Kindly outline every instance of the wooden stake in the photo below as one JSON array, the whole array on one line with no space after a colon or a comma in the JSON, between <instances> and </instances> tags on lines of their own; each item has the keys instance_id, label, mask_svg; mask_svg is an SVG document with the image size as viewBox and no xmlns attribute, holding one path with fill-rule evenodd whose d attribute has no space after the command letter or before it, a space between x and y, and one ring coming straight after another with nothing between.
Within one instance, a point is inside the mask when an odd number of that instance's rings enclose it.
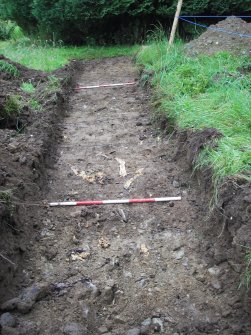
<instances>
[{"instance_id":1,"label":"wooden stake","mask_svg":"<svg viewBox=\"0 0 251 335\"><path fill-rule=\"evenodd\" d=\"M183 2L183 0L178 0L177 8L176 11L173 23L171 32L169 40L169 45L172 45L174 40L175 34L177 28L179 17L181 10Z\"/></svg>"}]
</instances>

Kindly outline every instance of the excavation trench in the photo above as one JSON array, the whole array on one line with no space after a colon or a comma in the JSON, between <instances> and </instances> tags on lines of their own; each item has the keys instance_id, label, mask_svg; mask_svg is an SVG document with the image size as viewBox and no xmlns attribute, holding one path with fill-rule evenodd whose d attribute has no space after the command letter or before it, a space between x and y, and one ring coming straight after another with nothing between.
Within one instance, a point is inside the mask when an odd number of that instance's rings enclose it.
<instances>
[{"instance_id":1,"label":"excavation trench","mask_svg":"<svg viewBox=\"0 0 251 335\"><path fill-rule=\"evenodd\" d=\"M24 274L27 278L26 283L40 287L45 282L47 291L37 298L32 307L24 309L17 307L13 313L18 322L14 329L19 334L128 334L247 334L250 329L247 306L237 289L239 275L224 258L216 262L212 250L218 250L216 237L206 233L208 195L199 188L183 161L173 160L177 149L177 140L160 136L151 123L151 107L149 93L138 85L113 88L99 88L79 91L72 94L62 128L55 165L47 171L49 184L43 198L52 201L96 200L174 196L182 196L182 201L167 203L99 206L85 208L77 207L38 208L33 215L38 227L36 236L29 251L29 256ZM130 82L138 79L137 71L128 57L85 62L78 80L83 85ZM216 234L221 231L221 227L216 227Z\"/></svg>"}]
</instances>

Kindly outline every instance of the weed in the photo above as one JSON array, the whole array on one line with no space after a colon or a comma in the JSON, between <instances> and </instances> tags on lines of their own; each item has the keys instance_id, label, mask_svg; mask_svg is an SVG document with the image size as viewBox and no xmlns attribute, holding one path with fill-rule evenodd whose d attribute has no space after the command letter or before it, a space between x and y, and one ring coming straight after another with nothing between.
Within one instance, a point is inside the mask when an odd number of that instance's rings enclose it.
<instances>
[{"instance_id":1,"label":"weed","mask_svg":"<svg viewBox=\"0 0 251 335\"><path fill-rule=\"evenodd\" d=\"M18 70L14 65L7 62L3 60L0 60L0 72L4 72L12 76L13 77L18 77L20 76L20 72Z\"/></svg>"},{"instance_id":2,"label":"weed","mask_svg":"<svg viewBox=\"0 0 251 335\"><path fill-rule=\"evenodd\" d=\"M34 99L30 99L28 102L28 105L33 109L37 111L41 111L42 110L42 106L38 101Z\"/></svg>"},{"instance_id":3,"label":"weed","mask_svg":"<svg viewBox=\"0 0 251 335\"><path fill-rule=\"evenodd\" d=\"M25 92L31 94L35 92L36 90L36 89L33 85L32 83L28 82L24 82L23 84L22 82L21 89Z\"/></svg>"}]
</instances>

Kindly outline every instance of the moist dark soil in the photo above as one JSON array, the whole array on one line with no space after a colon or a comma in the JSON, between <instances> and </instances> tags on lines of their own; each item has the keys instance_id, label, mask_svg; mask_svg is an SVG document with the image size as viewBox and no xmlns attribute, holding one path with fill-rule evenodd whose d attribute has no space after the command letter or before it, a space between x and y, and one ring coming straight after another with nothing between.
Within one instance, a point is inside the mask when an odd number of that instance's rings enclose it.
<instances>
[{"instance_id":1,"label":"moist dark soil","mask_svg":"<svg viewBox=\"0 0 251 335\"><path fill-rule=\"evenodd\" d=\"M242 35L251 35L251 24L239 18L234 17L230 17L214 25L211 25L209 29L208 29L196 39L187 44L186 48L189 55L207 54L208 55L223 51L227 51L238 55L242 55L251 56L251 52L250 37L240 36L236 35L236 33Z\"/></svg>"},{"instance_id":2,"label":"moist dark soil","mask_svg":"<svg viewBox=\"0 0 251 335\"><path fill-rule=\"evenodd\" d=\"M67 90L60 91L53 103L47 103L43 114L34 113L33 120L22 133L7 129L2 130L1 161L2 190L12 190L14 202L20 203L11 211L10 204L1 204L1 234L6 238L1 240L1 253L16 265L0 258L1 267L6 269L1 274L1 318L2 334L69 334L73 335L96 334L184 334L251 334L250 295L238 288L243 267L238 237L239 230L249 226L250 194L245 181L230 180L222 187L219 210L210 216L209 203L212 196L211 173L209 169L193 175L191 168L199 151L220 135L214 130L206 130L200 133L186 132L165 136L152 120L151 92L138 85L138 74L130 59L121 57L78 64L78 82L86 85L135 81L136 85L117 88L102 88L72 92L67 101ZM181 201L166 203L77 207L54 207L43 206L43 201L94 200L150 197L181 196ZM67 68L63 74L56 74L65 80L72 75L72 68ZM72 87L68 80L68 90Z\"/></svg>"}]
</instances>

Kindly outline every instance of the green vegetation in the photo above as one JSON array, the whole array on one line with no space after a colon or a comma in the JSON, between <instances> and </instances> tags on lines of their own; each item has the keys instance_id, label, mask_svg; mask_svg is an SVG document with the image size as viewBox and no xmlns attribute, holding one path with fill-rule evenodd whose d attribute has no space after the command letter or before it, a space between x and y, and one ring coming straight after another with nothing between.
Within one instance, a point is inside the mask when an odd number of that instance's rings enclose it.
<instances>
[{"instance_id":1,"label":"green vegetation","mask_svg":"<svg viewBox=\"0 0 251 335\"><path fill-rule=\"evenodd\" d=\"M138 46L125 46L103 47L90 47L86 46L82 47L61 47L39 46L33 44L29 46L23 46L18 43L6 42L0 42L0 53L14 61L33 69L41 70L50 72L67 64L72 59L93 59L128 55L132 55L136 53L138 49Z\"/></svg>"},{"instance_id":2,"label":"green vegetation","mask_svg":"<svg viewBox=\"0 0 251 335\"><path fill-rule=\"evenodd\" d=\"M5 20L0 20L0 40L7 40L11 39L15 40L19 39L24 36L22 29L14 22L10 21L11 20L3 21Z\"/></svg>"},{"instance_id":3,"label":"green vegetation","mask_svg":"<svg viewBox=\"0 0 251 335\"><path fill-rule=\"evenodd\" d=\"M248 290L250 288L251 280L251 252L250 252L246 255L245 259L246 263L246 268L241 280L240 287L243 286Z\"/></svg>"},{"instance_id":4,"label":"green vegetation","mask_svg":"<svg viewBox=\"0 0 251 335\"><path fill-rule=\"evenodd\" d=\"M61 39L68 43L87 43L92 42L107 43L132 43L139 42L149 29L151 25L157 22L161 22L168 26L171 24L170 16L173 17L176 7L177 1L169 0L165 1L161 0L114 0L110 1L98 0L94 1L80 0L57 0L53 1L43 0L0 0L0 14L3 19L8 19L16 21L21 27L30 32L38 32L47 39L49 38L55 40ZM250 10L250 5L249 1L237 0L185 0L183 6L182 13L191 15L200 14L212 15L213 14L220 15L224 14L233 15L248 13Z\"/></svg>"},{"instance_id":5,"label":"green vegetation","mask_svg":"<svg viewBox=\"0 0 251 335\"><path fill-rule=\"evenodd\" d=\"M21 96L17 95L10 95L5 103L4 107L1 111L0 109L0 119L3 119L8 121L8 119L11 119L17 117L20 113L22 109L23 105Z\"/></svg>"},{"instance_id":6,"label":"green vegetation","mask_svg":"<svg viewBox=\"0 0 251 335\"><path fill-rule=\"evenodd\" d=\"M198 159L197 166L211 166L213 170L216 189L226 176L240 174L251 181L251 99L250 84L251 74L243 69L250 67L250 60L243 57L236 57L224 52L211 56L200 56L196 58L191 58L185 55L183 43L177 43L173 48L168 48L166 39L156 38L152 43L138 54L137 63L145 68L146 73L154 73L152 82L155 88L157 98L160 104L159 112L164 114L170 120L181 128L188 128L196 130L201 130L207 128L216 128L224 135L218 140L216 147L204 149Z\"/></svg>"},{"instance_id":7,"label":"green vegetation","mask_svg":"<svg viewBox=\"0 0 251 335\"><path fill-rule=\"evenodd\" d=\"M20 73L16 67L12 64L8 63L7 61L1 60L0 61L0 72L4 72L14 77L19 77L20 75Z\"/></svg>"},{"instance_id":8,"label":"green vegetation","mask_svg":"<svg viewBox=\"0 0 251 335\"><path fill-rule=\"evenodd\" d=\"M25 92L31 94L35 92L36 88L34 87L32 83L28 82L24 82L23 84L22 82L21 89Z\"/></svg>"}]
</instances>

